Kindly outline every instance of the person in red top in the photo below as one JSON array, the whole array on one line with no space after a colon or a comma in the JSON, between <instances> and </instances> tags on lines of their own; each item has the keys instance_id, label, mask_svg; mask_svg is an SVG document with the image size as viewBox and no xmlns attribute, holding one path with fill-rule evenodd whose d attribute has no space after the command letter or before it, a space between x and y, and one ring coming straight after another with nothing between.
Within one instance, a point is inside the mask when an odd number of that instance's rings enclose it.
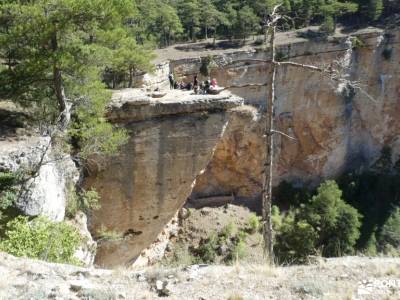
<instances>
[{"instance_id":1,"label":"person in red top","mask_svg":"<svg viewBox=\"0 0 400 300\"><path fill-rule=\"evenodd\" d=\"M214 89L217 85L217 82L215 78L214 77L211 81L211 85Z\"/></svg>"}]
</instances>

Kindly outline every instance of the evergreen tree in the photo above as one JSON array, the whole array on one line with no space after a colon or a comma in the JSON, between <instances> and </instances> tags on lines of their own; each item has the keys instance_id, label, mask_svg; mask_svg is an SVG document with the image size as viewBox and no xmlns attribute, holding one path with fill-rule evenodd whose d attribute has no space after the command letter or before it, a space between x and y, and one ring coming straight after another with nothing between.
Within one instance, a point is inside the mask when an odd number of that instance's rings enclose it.
<instances>
[{"instance_id":1,"label":"evergreen tree","mask_svg":"<svg viewBox=\"0 0 400 300\"><path fill-rule=\"evenodd\" d=\"M216 28L221 22L222 16L218 10L217 10L212 1L213 0L199 0L199 11L200 23L204 31L204 36L206 40L208 37L209 30L211 30L215 32Z\"/></svg>"},{"instance_id":2,"label":"evergreen tree","mask_svg":"<svg viewBox=\"0 0 400 300\"><path fill-rule=\"evenodd\" d=\"M368 16L370 20L375 21L381 16L383 9L383 0L369 0L368 7Z\"/></svg>"},{"instance_id":3,"label":"evergreen tree","mask_svg":"<svg viewBox=\"0 0 400 300\"><path fill-rule=\"evenodd\" d=\"M187 37L191 40L195 40L195 38L200 26L200 17L199 10L200 12L198 0L179 0L176 4L176 9Z\"/></svg>"},{"instance_id":4,"label":"evergreen tree","mask_svg":"<svg viewBox=\"0 0 400 300\"><path fill-rule=\"evenodd\" d=\"M183 28L175 8L168 4L161 1L158 6L156 26L155 31L160 33L161 43L162 46L166 46L170 45L172 38L179 34L183 32Z\"/></svg>"},{"instance_id":5,"label":"evergreen tree","mask_svg":"<svg viewBox=\"0 0 400 300\"><path fill-rule=\"evenodd\" d=\"M86 153L108 153L114 151L118 145L124 142L126 136L120 131L115 131L103 116L106 105L111 96L100 81L101 75L109 58L108 54L110 49L101 37L105 34L119 33L115 29L126 30L125 25L135 12L132 1L128 0L37 0L35 1L2 1L0 7L0 61L3 67L0 72L0 98L13 100L31 107L45 107L52 110L48 122L60 120L64 128L69 122L70 109L72 105L76 113L75 123L71 126L71 134L78 138L81 148L89 147L91 151L82 151Z\"/></svg>"},{"instance_id":6,"label":"evergreen tree","mask_svg":"<svg viewBox=\"0 0 400 300\"><path fill-rule=\"evenodd\" d=\"M260 21L259 17L255 14L252 8L246 5L247 6L245 6L239 10L238 14L237 29L238 34L245 40L249 35L253 33L257 30L259 29Z\"/></svg>"}]
</instances>

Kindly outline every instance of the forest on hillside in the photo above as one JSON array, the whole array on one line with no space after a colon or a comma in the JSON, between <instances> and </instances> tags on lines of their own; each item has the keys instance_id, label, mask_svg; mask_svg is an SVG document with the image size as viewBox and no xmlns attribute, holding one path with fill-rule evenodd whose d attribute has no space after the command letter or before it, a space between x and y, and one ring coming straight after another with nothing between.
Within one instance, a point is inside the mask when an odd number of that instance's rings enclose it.
<instances>
[{"instance_id":1,"label":"forest on hillside","mask_svg":"<svg viewBox=\"0 0 400 300\"><path fill-rule=\"evenodd\" d=\"M202 38L214 37L221 38L240 38L244 39L253 34L262 33L264 25L267 21L274 6L280 4L280 13L287 16L280 25L280 30L287 30L299 28L311 25L322 25L322 30L328 33L332 32L339 21L350 25L364 25L375 22L389 15L400 11L400 1L396 0L283 0L234 0L230 1L222 0L172 0L168 1L158 0L151 0L147 1L137 0L136 5L140 13L136 23L136 37L138 41L152 40L159 46L165 46L177 41L191 41Z\"/></svg>"}]
</instances>

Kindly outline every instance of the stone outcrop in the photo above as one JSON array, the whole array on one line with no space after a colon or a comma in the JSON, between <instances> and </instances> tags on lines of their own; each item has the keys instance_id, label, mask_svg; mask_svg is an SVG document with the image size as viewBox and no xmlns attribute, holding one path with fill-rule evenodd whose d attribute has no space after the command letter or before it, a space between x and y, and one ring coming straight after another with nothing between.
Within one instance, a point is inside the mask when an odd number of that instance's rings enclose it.
<instances>
[{"instance_id":1,"label":"stone outcrop","mask_svg":"<svg viewBox=\"0 0 400 300\"><path fill-rule=\"evenodd\" d=\"M400 33L398 29L386 32L376 29L367 29L353 34L359 45L355 48L349 47L349 36L341 36L322 42L301 40L288 44L280 44L278 48L279 56L301 63L310 64L328 64L339 59L346 58L348 67L346 71L350 79L359 81L364 92L359 90L345 92L343 88L319 74L288 66L278 67L275 124L278 130L297 139L294 141L277 134L275 148L275 185L284 180L302 184L306 183L317 184L323 179L336 177L346 171L367 167L375 161L380 153L382 146L387 145L393 149L393 159L398 159L400 152L400 120L398 116L400 101ZM247 113L241 112L231 112L229 125L217 147L213 159L207 169L198 179L192 197L235 194L239 197L251 198L261 193L263 145L262 136L263 121L254 113ZM211 77L215 77L222 86L246 86L242 88L232 88L231 92L243 96L246 103L262 107L266 100L265 87L246 87L249 83L268 83L269 63L251 62L251 59L265 59L265 52L255 51L249 52L232 53L214 57L217 67L212 70ZM201 60L193 58L173 62L176 73L189 78L200 69Z\"/></svg>"},{"instance_id":2,"label":"stone outcrop","mask_svg":"<svg viewBox=\"0 0 400 300\"><path fill-rule=\"evenodd\" d=\"M66 222L73 226L78 232L81 238L81 243L75 251L74 256L83 266L93 266L94 261L97 247L97 243L93 239L87 227L87 217L84 212L78 211L72 219L68 219Z\"/></svg>"},{"instance_id":3,"label":"stone outcrop","mask_svg":"<svg viewBox=\"0 0 400 300\"><path fill-rule=\"evenodd\" d=\"M68 189L75 184L79 177L79 173L76 168L70 157L53 148L48 137L42 137L37 135L29 137L21 137L17 140L10 141L8 138L0 142L0 171L21 172L34 173L32 177L26 182L16 205L25 215L32 216L43 215L54 221L63 221L65 214L65 209L69 190Z\"/></svg>"},{"instance_id":4,"label":"stone outcrop","mask_svg":"<svg viewBox=\"0 0 400 300\"><path fill-rule=\"evenodd\" d=\"M95 237L100 237L100 231L111 231L118 234L118 239L99 239L95 264L103 266L112 266L133 263L139 255L141 251L154 242L164 227L182 206L191 192L196 178L206 167L213 154L214 148L221 137L228 122L227 110L242 104L242 100L225 91L217 96L195 95L182 91L173 91L161 99L153 99L138 90L126 90L115 93L108 117L114 123L129 130L129 141L121 150L119 155L110 159L102 169L89 175L86 179L85 186L95 188L101 197L101 208L93 212L89 221L90 230Z\"/></svg>"},{"instance_id":5,"label":"stone outcrop","mask_svg":"<svg viewBox=\"0 0 400 300\"><path fill-rule=\"evenodd\" d=\"M263 156L265 146L262 139L263 131L263 119L257 109L252 106L245 105L230 111L230 121L224 134L217 146L212 160L204 173L197 178L195 187L191 196L191 202L197 203L195 199L209 196L218 195L228 195L232 194L236 197L241 197L250 198L255 197L261 192L262 186Z\"/></svg>"}]
</instances>

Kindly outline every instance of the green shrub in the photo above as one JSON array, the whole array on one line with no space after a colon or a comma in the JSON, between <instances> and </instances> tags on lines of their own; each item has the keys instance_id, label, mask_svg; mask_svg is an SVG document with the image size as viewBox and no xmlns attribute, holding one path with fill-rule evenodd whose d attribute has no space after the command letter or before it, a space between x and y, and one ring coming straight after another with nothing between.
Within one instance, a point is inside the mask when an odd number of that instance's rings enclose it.
<instances>
[{"instance_id":1,"label":"green shrub","mask_svg":"<svg viewBox=\"0 0 400 300\"><path fill-rule=\"evenodd\" d=\"M303 211L303 216L308 223L319 232L319 236L317 244L317 248L323 248L323 256L335 256L352 253L357 240L360 234L359 229L361 226L361 216L355 208L345 203L342 198L342 193L335 181L326 181L319 186L317 195L313 196L309 203Z\"/></svg>"},{"instance_id":2,"label":"green shrub","mask_svg":"<svg viewBox=\"0 0 400 300\"><path fill-rule=\"evenodd\" d=\"M382 51L382 55L385 60L390 60L392 56L392 51L393 53L392 49L388 48L386 48Z\"/></svg>"},{"instance_id":3,"label":"green shrub","mask_svg":"<svg viewBox=\"0 0 400 300\"><path fill-rule=\"evenodd\" d=\"M207 263L211 263L215 262L217 255L217 250L219 246L219 241L218 237L216 233L212 233L209 238L201 240L198 248L194 250L196 256L198 257L201 262Z\"/></svg>"},{"instance_id":4,"label":"green shrub","mask_svg":"<svg viewBox=\"0 0 400 300\"><path fill-rule=\"evenodd\" d=\"M186 266L194 264L196 261L194 257L188 248L184 243L180 242L176 244L173 247L172 255L164 258L161 262L162 265L170 267L175 267Z\"/></svg>"},{"instance_id":5,"label":"green shrub","mask_svg":"<svg viewBox=\"0 0 400 300\"><path fill-rule=\"evenodd\" d=\"M123 238L123 233L112 230L107 229L104 225L101 225L100 229L97 231L97 235L96 238L100 240L106 240L113 241L118 240Z\"/></svg>"},{"instance_id":6,"label":"green shrub","mask_svg":"<svg viewBox=\"0 0 400 300\"><path fill-rule=\"evenodd\" d=\"M398 196L400 192L400 164L398 160L393 166L392 152L389 147L383 147L380 156L372 165L370 170L366 170L361 173L354 172L343 175L338 181L343 192L344 198L364 216L361 228L361 234L357 244L357 248L362 251L366 246L373 232L376 231L378 242L378 250L381 251L383 244L381 246L379 236L382 228L393 211L393 207L399 206Z\"/></svg>"},{"instance_id":7,"label":"green shrub","mask_svg":"<svg viewBox=\"0 0 400 300\"><path fill-rule=\"evenodd\" d=\"M247 224L248 222L247 228L248 232L253 233L257 232L260 226L260 220L258 216L254 214L250 214L252 215L249 217Z\"/></svg>"},{"instance_id":8,"label":"green shrub","mask_svg":"<svg viewBox=\"0 0 400 300\"><path fill-rule=\"evenodd\" d=\"M17 190L15 186L16 185L17 185L20 180L20 173L18 172L0 172L0 210L5 210L13 205L17 199Z\"/></svg>"},{"instance_id":9,"label":"green shrub","mask_svg":"<svg viewBox=\"0 0 400 300\"><path fill-rule=\"evenodd\" d=\"M17 176L15 173L9 172L0 172L0 191L2 191L14 185L17 180Z\"/></svg>"},{"instance_id":10,"label":"green shrub","mask_svg":"<svg viewBox=\"0 0 400 300\"><path fill-rule=\"evenodd\" d=\"M330 15L326 15L322 24L320 27L320 29L323 33L330 34L334 33L335 29L335 23L333 17Z\"/></svg>"},{"instance_id":11,"label":"green shrub","mask_svg":"<svg viewBox=\"0 0 400 300\"><path fill-rule=\"evenodd\" d=\"M244 240L238 239L238 240L234 245L234 246L231 251L227 257L227 261L230 262L240 259L244 258L246 255L247 254L246 249L246 245Z\"/></svg>"},{"instance_id":12,"label":"green shrub","mask_svg":"<svg viewBox=\"0 0 400 300\"><path fill-rule=\"evenodd\" d=\"M312 226L305 221L296 221L294 211L291 211L288 215L283 218L279 231L276 235L275 248L275 252L277 257L280 262L291 263L304 263L309 255L315 254L316 251L315 246L318 238L318 234Z\"/></svg>"},{"instance_id":13,"label":"green shrub","mask_svg":"<svg viewBox=\"0 0 400 300\"><path fill-rule=\"evenodd\" d=\"M212 67L216 64L215 63L212 56L208 55L210 56L204 57L202 57L201 60L200 72L203 76L207 77L210 75Z\"/></svg>"},{"instance_id":14,"label":"green shrub","mask_svg":"<svg viewBox=\"0 0 400 300\"><path fill-rule=\"evenodd\" d=\"M391 214L382 227L379 236L379 245L382 250L385 246L390 245L395 249L400 250L400 207L395 207Z\"/></svg>"},{"instance_id":15,"label":"green shrub","mask_svg":"<svg viewBox=\"0 0 400 300\"><path fill-rule=\"evenodd\" d=\"M222 229L218 235L220 237L225 240L226 240L231 237L236 230L236 229L235 225L231 222L222 228Z\"/></svg>"},{"instance_id":16,"label":"green shrub","mask_svg":"<svg viewBox=\"0 0 400 300\"><path fill-rule=\"evenodd\" d=\"M359 229L361 225L361 216L356 209L345 203L341 197L342 193L334 181L327 181L319 186L318 192L306 205L302 205L300 209L291 209L287 215L280 221L280 225L276 230L276 249L278 259L287 262L304 262L307 256L314 254L321 249L323 256L335 256L353 253L356 242L360 234Z\"/></svg>"},{"instance_id":17,"label":"green shrub","mask_svg":"<svg viewBox=\"0 0 400 300\"><path fill-rule=\"evenodd\" d=\"M351 40L351 44L353 49L356 49L365 47L365 44L360 38L356 37L352 37Z\"/></svg>"},{"instance_id":18,"label":"green shrub","mask_svg":"<svg viewBox=\"0 0 400 300\"><path fill-rule=\"evenodd\" d=\"M60 263L78 263L72 256L79 245L80 241L80 237L77 231L72 226L62 222L57 223L51 221L44 217L38 217L30 221L28 217L20 216L7 223L5 237L0 243L0 250L4 251L16 256L21 256L42 259L48 261Z\"/></svg>"},{"instance_id":19,"label":"green shrub","mask_svg":"<svg viewBox=\"0 0 400 300\"><path fill-rule=\"evenodd\" d=\"M375 232L373 232L370 238L366 244L366 245L362 252L366 255L369 256L376 256L377 254L377 241Z\"/></svg>"},{"instance_id":20,"label":"green shrub","mask_svg":"<svg viewBox=\"0 0 400 300\"><path fill-rule=\"evenodd\" d=\"M82 193L77 193L74 191L70 191L69 196L67 203L66 210L66 215L71 218L75 216L78 211L80 210L86 213L90 210L95 210L100 209L101 206L99 202L100 197L95 189L91 188L90 190L81 192Z\"/></svg>"},{"instance_id":21,"label":"green shrub","mask_svg":"<svg viewBox=\"0 0 400 300\"><path fill-rule=\"evenodd\" d=\"M271 215L272 225L274 232L278 232L282 226L283 218L278 207L274 205L273 204L271 211Z\"/></svg>"},{"instance_id":22,"label":"green shrub","mask_svg":"<svg viewBox=\"0 0 400 300\"><path fill-rule=\"evenodd\" d=\"M246 245L245 241L248 234L243 230L237 230L232 223L230 223L217 233L213 232L207 239L203 239L200 241L199 246L192 251L196 261L204 263L213 263L221 261L221 262L230 263L238 259L243 258L246 254Z\"/></svg>"}]
</instances>

